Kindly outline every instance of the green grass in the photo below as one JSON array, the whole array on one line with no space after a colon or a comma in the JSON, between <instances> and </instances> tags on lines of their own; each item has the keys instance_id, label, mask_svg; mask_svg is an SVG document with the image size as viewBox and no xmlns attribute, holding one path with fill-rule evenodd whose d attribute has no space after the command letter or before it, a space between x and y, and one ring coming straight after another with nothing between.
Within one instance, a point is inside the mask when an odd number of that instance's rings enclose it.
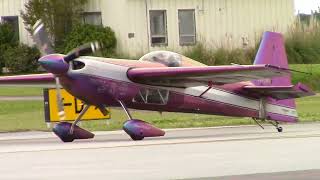
<instances>
[{"instance_id":1,"label":"green grass","mask_svg":"<svg viewBox=\"0 0 320 180\"><path fill-rule=\"evenodd\" d=\"M290 68L298 71L310 73L312 74L297 73L293 73L292 76L292 83L295 84L298 82L301 82L306 84L312 89L315 91L319 92L320 90L320 64L293 64L295 65L290 65Z\"/></svg>"},{"instance_id":2,"label":"green grass","mask_svg":"<svg viewBox=\"0 0 320 180\"><path fill-rule=\"evenodd\" d=\"M38 96L43 94L43 89L42 87L38 87L22 86L0 86L0 96Z\"/></svg>"},{"instance_id":3,"label":"green grass","mask_svg":"<svg viewBox=\"0 0 320 180\"><path fill-rule=\"evenodd\" d=\"M36 130L48 131L44 122L43 105L42 101L0 101L0 132ZM133 118L142 119L151 123L160 128L175 128L198 127L208 127L225 125L234 125L255 124L250 118L236 118L220 116L177 113L163 113L162 115L156 112L142 111L132 111ZM299 115L301 122L320 121L320 115L319 109L320 105L320 95L298 99L297 102ZM121 129L123 123L127 118L124 112L119 109L112 109L112 118L109 120L102 120L86 122L82 122L83 127L89 130L114 130Z\"/></svg>"},{"instance_id":4,"label":"green grass","mask_svg":"<svg viewBox=\"0 0 320 180\"><path fill-rule=\"evenodd\" d=\"M43 120L44 119L43 110L44 112L42 101L0 101L0 131L14 131L37 130L45 130L46 126Z\"/></svg>"}]
</instances>

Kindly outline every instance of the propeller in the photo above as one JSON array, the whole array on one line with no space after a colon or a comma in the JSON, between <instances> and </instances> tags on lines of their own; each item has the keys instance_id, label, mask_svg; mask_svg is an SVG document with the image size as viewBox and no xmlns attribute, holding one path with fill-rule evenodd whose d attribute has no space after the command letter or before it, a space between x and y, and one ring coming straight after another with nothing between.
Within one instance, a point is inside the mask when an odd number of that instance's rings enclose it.
<instances>
[{"instance_id":1,"label":"propeller","mask_svg":"<svg viewBox=\"0 0 320 180\"><path fill-rule=\"evenodd\" d=\"M50 39L48 34L42 21L38 20L34 25L32 28L33 30L33 38L43 57L55 53ZM73 60L83 55L95 52L101 48L100 44L96 41L96 42L87 43L74 49L67 54L63 58L64 63L70 64ZM61 121L65 120L65 113L64 109L62 96L60 87L61 87L59 76L56 74L54 74L55 76L57 95L57 101L58 111L59 120Z\"/></svg>"},{"instance_id":2,"label":"propeller","mask_svg":"<svg viewBox=\"0 0 320 180\"><path fill-rule=\"evenodd\" d=\"M49 37L48 33L46 31L43 23L42 20L38 20L34 25L32 28L33 30L33 36L32 34L33 40L34 40L42 55L43 56L54 53L54 49L53 48L50 40Z\"/></svg>"},{"instance_id":3,"label":"propeller","mask_svg":"<svg viewBox=\"0 0 320 180\"><path fill-rule=\"evenodd\" d=\"M101 47L99 43L99 42L96 41L94 42L87 43L76 48L71 51L64 57L64 61L67 63L69 63L73 60L81 56L82 55L93 53L97 51L98 49L99 51Z\"/></svg>"}]
</instances>

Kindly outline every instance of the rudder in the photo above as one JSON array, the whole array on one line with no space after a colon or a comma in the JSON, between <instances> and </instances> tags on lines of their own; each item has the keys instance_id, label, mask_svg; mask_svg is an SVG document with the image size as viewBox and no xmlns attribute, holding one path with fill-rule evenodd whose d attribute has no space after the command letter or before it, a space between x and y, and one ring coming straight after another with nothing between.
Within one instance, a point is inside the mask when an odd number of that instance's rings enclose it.
<instances>
[{"instance_id":1,"label":"rudder","mask_svg":"<svg viewBox=\"0 0 320 180\"><path fill-rule=\"evenodd\" d=\"M262 64L267 64L284 68L288 69L288 62L286 53L285 48L284 39L282 34L274 32L264 32L262 40L259 49L256 55L254 63L255 65ZM291 75L287 75L289 76L277 77L273 78L267 81L252 81L257 86L291 86ZM290 108L291 109L295 109L296 107L294 99L279 100L277 101L269 98L268 103L270 103ZM280 117L276 115L269 114L269 119L292 122L297 120L297 118Z\"/></svg>"}]
</instances>

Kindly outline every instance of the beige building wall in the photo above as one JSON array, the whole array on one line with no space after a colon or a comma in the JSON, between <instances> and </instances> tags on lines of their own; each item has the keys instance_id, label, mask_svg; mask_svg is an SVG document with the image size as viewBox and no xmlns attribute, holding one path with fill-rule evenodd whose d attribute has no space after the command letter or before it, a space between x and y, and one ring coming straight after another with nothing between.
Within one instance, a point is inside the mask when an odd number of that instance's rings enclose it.
<instances>
[{"instance_id":1,"label":"beige building wall","mask_svg":"<svg viewBox=\"0 0 320 180\"><path fill-rule=\"evenodd\" d=\"M88 2L86 6L85 4L84 11L87 12L101 12L101 1L105 1L103 0L88 0Z\"/></svg>"},{"instance_id":2,"label":"beige building wall","mask_svg":"<svg viewBox=\"0 0 320 180\"><path fill-rule=\"evenodd\" d=\"M294 0L116 0L103 0L101 3L103 24L111 27L115 30L118 41L118 49L122 52L133 56L143 54L149 51L160 49L166 49L176 51L182 51L185 47L179 46L178 9L194 9L195 11L197 42L203 42L213 47L220 46L225 46L229 48L240 47L246 45L253 46L264 31L276 31L285 33L294 20ZM166 10L167 19L168 46L152 47L150 44L149 10ZM127 33L135 33L134 38L129 38Z\"/></svg>"},{"instance_id":3,"label":"beige building wall","mask_svg":"<svg viewBox=\"0 0 320 180\"><path fill-rule=\"evenodd\" d=\"M175 51L181 51L188 46L180 46L179 40L178 9L195 9L195 15L197 42L203 42L212 47L224 46L229 48L240 47L245 45L254 46L255 42L261 35L263 31L270 30L285 33L294 20L294 0L90 0L84 8L86 12L101 12L102 22L104 26L109 26L115 31L118 42L118 51L125 55L134 56L139 56L150 51L161 49L165 49ZM167 46L151 46L150 37L150 27L149 10L166 10L167 18L167 28L168 42ZM24 10L24 3L29 0L0 0L0 16L14 16L20 14L20 10ZM19 16L20 41L30 45L34 43L25 28L22 20ZM129 34L134 35L134 37L129 37Z\"/></svg>"},{"instance_id":4,"label":"beige building wall","mask_svg":"<svg viewBox=\"0 0 320 180\"><path fill-rule=\"evenodd\" d=\"M116 2L113 0L101 0L102 14L102 21L105 26L110 26L115 32L117 39L118 50L125 55L136 56L143 54L149 51L149 44L148 27L146 7L144 0L117 0ZM134 33L134 38L129 38L128 35L130 33Z\"/></svg>"},{"instance_id":5,"label":"beige building wall","mask_svg":"<svg viewBox=\"0 0 320 180\"><path fill-rule=\"evenodd\" d=\"M0 0L0 17L5 16L19 16L19 34L20 42L30 45L34 44L33 43L33 41L30 35L25 29L25 27L22 19L20 16L20 11L23 10L24 10L24 4L29 1L27 0ZM0 19L1 21L1 17Z\"/></svg>"}]
</instances>

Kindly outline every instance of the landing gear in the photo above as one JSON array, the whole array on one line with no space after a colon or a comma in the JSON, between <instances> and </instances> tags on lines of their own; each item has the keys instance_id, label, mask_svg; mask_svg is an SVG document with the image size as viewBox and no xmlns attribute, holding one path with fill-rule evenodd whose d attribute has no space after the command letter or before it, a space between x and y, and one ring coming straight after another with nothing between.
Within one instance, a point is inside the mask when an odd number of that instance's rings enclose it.
<instances>
[{"instance_id":1,"label":"landing gear","mask_svg":"<svg viewBox=\"0 0 320 180\"><path fill-rule=\"evenodd\" d=\"M276 122L270 121L269 122L269 123L276 127L277 131L279 132L283 132L283 129L280 125L279 127L279 122L275 121ZM257 118L252 118L263 130L264 128L259 122Z\"/></svg>"},{"instance_id":2,"label":"landing gear","mask_svg":"<svg viewBox=\"0 0 320 180\"><path fill-rule=\"evenodd\" d=\"M278 132L282 132L283 130L283 128L281 127L279 127L277 128Z\"/></svg>"},{"instance_id":3,"label":"landing gear","mask_svg":"<svg viewBox=\"0 0 320 180\"><path fill-rule=\"evenodd\" d=\"M263 129L265 128L259 123L257 118L252 118L256 123L258 125Z\"/></svg>"},{"instance_id":4,"label":"landing gear","mask_svg":"<svg viewBox=\"0 0 320 180\"><path fill-rule=\"evenodd\" d=\"M90 106L89 105L85 105L84 109L82 110L76 119L72 124L67 122L61 122L55 125L53 129L53 132L64 142L71 142L75 140L76 139L89 139L94 137L94 134L84 129L80 128L77 124L81 119L85 113L86 113Z\"/></svg>"},{"instance_id":5,"label":"landing gear","mask_svg":"<svg viewBox=\"0 0 320 180\"><path fill-rule=\"evenodd\" d=\"M72 124L67 122L60 122L54 126L53 131L63 142L71 142L75 140L76 139L89 139L94 137L94 134L84 129L83 129L76 125L74 125L72 134L70 134L70 130L72 126Z\"/></svg>"},{"instance_id":6,"label":"landing gear","mask_svg":"<svg viewBox=\"0 0 320 180\"><path fill-rule=\"evenodd\" d=\"M83 116L88 110L90 106L89 105L85 105L84 108L85 109L82 109L80 113L76 119L72 124L71 128L70 129L70 134L73 134L74 129L77 124L81 121L81 119Z\"/></svg>"},{"instance_id":7,"label":"landing gear","mask_svg":"<svg viewBox=\"0 0 320 180\"><path fill-rule=\"evenodd\" d=\"M137 141L144 139L144 137L153 137L164 136L165 132L162 130L156 127L155 127L149 123L145 122L141 120L136 119L132 119L132 117L130 113L122 101L118 101L126 113L129 119L129 120L126 121L123 126L123 130L130 136L132 140Z\"/></svg>"},{"instance_id":8,"label":"landing gear","mask_svg":"<svg viewBox=\"0 0 320 180\"><path fill-rule=\"evenodd\" d=\"M145 138L141 136L129 136L133 139L131 140L138 141L143 140Z\"/></svg>"},{"instance_id":9,"label":"landing gear","mask_svg":"<svg viewBox=\"0 0 320 180\"><path fill-rule=\"evenodd\" d=\"M275 121L275 123L271 121L270 122L271 124L276 127L276 128L279 133L282 132L283 132L283 129L280 125L279 127L279 122Z\"/></svg>"}]
</instances>

